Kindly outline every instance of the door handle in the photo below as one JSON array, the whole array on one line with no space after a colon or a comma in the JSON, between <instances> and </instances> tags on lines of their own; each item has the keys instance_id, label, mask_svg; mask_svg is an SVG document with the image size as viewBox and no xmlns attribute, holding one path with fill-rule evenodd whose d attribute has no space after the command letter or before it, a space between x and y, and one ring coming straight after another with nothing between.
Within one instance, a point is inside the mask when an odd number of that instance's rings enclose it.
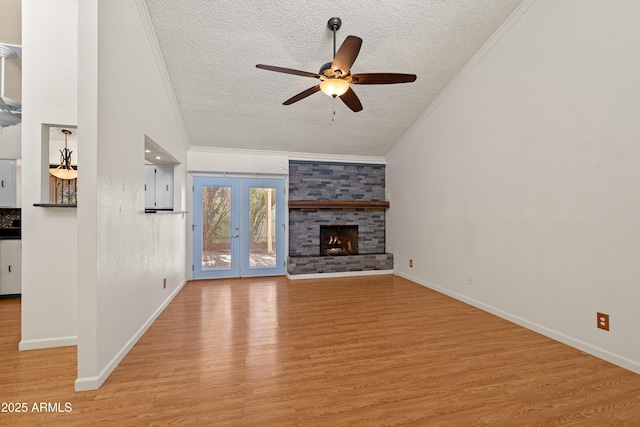
<instances>
[{"instance_id":1,"label":"door handle","mask_svg":"<svg viewBox=\"0 0 640 427\"><path fill-rule=\"evenodd\" d=\"M236 238L240 237L239 236L239 234L235 234L231 237Z\"/></svg>"}]
</instances>

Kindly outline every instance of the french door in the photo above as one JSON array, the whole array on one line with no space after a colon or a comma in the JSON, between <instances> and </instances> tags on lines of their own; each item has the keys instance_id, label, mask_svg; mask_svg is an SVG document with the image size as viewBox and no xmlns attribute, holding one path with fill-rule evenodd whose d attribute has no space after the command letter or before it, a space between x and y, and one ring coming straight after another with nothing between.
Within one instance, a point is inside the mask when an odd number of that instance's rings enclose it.
<instances>
[{"instance_id":1,"label":"french door","mask_svg":"<svg viewBox=\"0 0 640 427\"><path fill-rule=\"evenodd\" d=\"M284 180L279 179L193 177L194 186L193 209L194 214L193 239L193 278L240 277L284 274Z\"/></svg>"}]
</instances>

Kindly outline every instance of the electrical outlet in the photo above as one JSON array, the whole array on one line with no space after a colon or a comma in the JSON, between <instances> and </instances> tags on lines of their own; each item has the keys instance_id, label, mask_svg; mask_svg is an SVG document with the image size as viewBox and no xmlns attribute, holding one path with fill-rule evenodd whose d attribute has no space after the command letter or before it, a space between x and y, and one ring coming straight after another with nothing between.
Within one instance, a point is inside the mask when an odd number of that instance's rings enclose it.
<instances>
[{"instance_id":1,"label":"electrical outlet","mask_svg":"<svg viewBox=\"0 0 640 427\"><path fill-rule=\"evenodd\" d=\"M470 273L468 276L468 285L472 286L473 284L472 276Z\"/></svg>"},{"instance_id":2,"label":"electrical outlet","mask_svg":"<svg viewBox=\"0 0 640 427\"><path fill-rule=\"evenodd\" d=\"M163 280L163 289L166 289L167 281L167 280L165 277Z\"/></svg>"},{"instance_id":3,"label":"electrical outlet","mask_svg":"<svg viewBox=\"0 0 640 427\"><path fill-rule=\"evenodd\" d=\"M609 331L609 315L607 314L598 312L597 315L597 327L604 330Z\"/></svg>"},{"instance_id":4,"label":"electrical outlet","mask_svg":"<svg viewBox=\"0 0 640 427\"><path fill-rule=\"evenodd\" d=\"M409 261L409 267L412 268L413 268L413 261L411 258Z\"/></svg>"}]
</instances>

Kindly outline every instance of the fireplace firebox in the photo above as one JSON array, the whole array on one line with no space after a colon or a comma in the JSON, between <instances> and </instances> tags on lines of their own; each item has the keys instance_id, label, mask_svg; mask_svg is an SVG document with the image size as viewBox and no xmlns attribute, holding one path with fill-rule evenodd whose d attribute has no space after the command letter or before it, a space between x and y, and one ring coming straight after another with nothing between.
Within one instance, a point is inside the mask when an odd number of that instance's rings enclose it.
<instances>
[{"instance_id":1,"label":"fireplace firebox","mask_svg":"<svg viewBox=\"0 0 640 427\"><path fill-rule=\"evenodd\" d=\"M333 256L354 255L358 255L358 225L320 225L320 256Z\"/></svg>"}]
</instances>

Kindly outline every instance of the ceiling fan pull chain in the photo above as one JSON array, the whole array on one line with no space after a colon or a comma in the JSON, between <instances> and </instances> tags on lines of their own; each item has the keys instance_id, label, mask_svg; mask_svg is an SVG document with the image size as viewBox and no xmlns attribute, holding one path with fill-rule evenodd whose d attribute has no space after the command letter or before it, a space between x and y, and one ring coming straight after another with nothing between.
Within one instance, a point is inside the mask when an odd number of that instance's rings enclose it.
<instances>
[{"instance_id":1,"label":"ceiling fan pull chain","mask_svg":"<svg viewBox=\"0 0 640 427\"><path fill-rule=\"evenodd\" d=\"M331 121L334 122L335 114L336 116L335 107L335 97L333 97L332 102L332 107L333 111L332 113L332 117Z\"/></svg>"}]
</instances>

